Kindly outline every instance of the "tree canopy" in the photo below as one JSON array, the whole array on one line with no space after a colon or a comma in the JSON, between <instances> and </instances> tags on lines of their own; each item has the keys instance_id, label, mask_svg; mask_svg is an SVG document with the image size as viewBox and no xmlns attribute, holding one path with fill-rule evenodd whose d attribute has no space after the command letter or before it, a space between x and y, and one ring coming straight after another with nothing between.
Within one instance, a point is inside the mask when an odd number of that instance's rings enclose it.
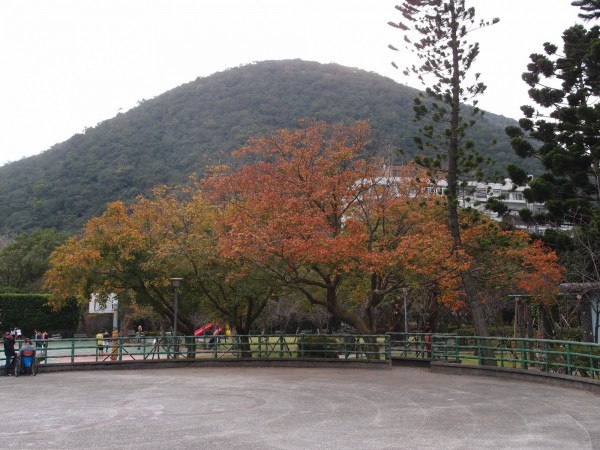
<instances>
[{"instance_id":1,"label":"tree canopy","mask_svg":"<svg viewBox=\"0 0 600 450\"><path fill-rule=\"evenodd\" d=\"M105 213L89 221L82 236L72 238L53 252L46 280L56 307L74 295L86 302L90 293L116 293L122 301L148 305L171 323L174 315L169 278L176 276L184 278L178 329L191 334L199 310L212 320L227 321L243 334L249 332L271 299L298 299L298 293L311 304L325 309L336 319L349 324L366 334L377 331L376 317L381 307L401 288L435 286L438 301L455 310L464 306L464 292L457 280L465 264L476 268L482 285L493 295L493 291L544 287L549 299L561 273L549 250L526 241L525 235L501 230L482 217L465 216L470 232L465 248L457 252L443 219L446 203L430 189L425 171L409 164L394 179L382 175L380 160L362 157L372 134L366 121L348 125L308 121L295 130L282 130L265 137L252 139L239 152L240 156L253 155L259 162L236 169L214 166L209 177L182 186L157 188L151 196L141 197L129 208L121 202L111 203ZM502 271L491 277L499 263L494 258L502 259Z\"/></svg>"},{"instance_id":2,"label":"tree canopy","mask_svg":"<svg viewBox=\"0 0 600 450\"><path fill-rule=\"evenodd\" d=\"M523 77L524 81L530 86L529 95L538 107L522 106L524 118L519 121L519 127L507 127L513 149L522 158L538 158L547 171L529 181L523 170L515 166L509 166L509 172L514 181L521 184L528 182L529 188L524 191L524 196L530 201L545 203L548 213L546 220L557 222L569 221L575 223L589 220L591 209L596 207L600 198L600 106L598 102L600 91L600 28L595 26L588 30L581 25L576 25L564 31L562 53L556 45L548 43L544 44L544 53L534 53Z\"/></svg>"}]
</instances>

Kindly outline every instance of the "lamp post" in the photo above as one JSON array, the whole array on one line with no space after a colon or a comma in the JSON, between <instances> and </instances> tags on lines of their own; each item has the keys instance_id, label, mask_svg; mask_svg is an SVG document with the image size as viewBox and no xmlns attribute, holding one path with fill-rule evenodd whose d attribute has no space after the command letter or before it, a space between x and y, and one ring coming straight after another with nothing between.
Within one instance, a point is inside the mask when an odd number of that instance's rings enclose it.
<instances>
[{"instance_id":1,"label":"lamp post","mask_svg":"<svg viewBox=\"0 0 600 450\"><path fill-rule=\"evenodd\" d=\"M404 317L404 325L405 335L408 334L408 327L407 306L407 302L408 288L402 288L403 296Z\"/></svg>"},{"instance_id":2,"label":"lamp post","mask_svg":"<svg viewBox=\"0 0 600 450\"><path fill-rule=\"evenodd\" d=\"M170 279L173 289L174 311L174 316L173 335L177 337L177 328L178 306L178 296L177 292L181 285L182 278L172 278Z\"/></svg>"},{"instance_id":3,"label":"lamp post","mask_svg":"<svg viewBox=\"0 0 600 450\"><path fill-rule=\"evenodd\" d=\"M110 355L111 360L115 360L118 358L119 348L119 342L118 319L118 300L116 296L112 300L113 310L113 319L112 342L112 346L111 357Z\"/></svg>"}]
</instances>

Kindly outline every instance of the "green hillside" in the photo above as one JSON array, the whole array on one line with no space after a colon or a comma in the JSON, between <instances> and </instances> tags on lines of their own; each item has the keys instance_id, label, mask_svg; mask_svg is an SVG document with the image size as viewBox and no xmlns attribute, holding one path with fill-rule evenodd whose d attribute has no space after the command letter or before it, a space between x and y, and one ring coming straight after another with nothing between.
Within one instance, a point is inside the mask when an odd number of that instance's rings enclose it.
<instances>
[{"instance_id":1,"label":"green hillside","mask_svg":"<svg viewBox=\"0 0 600 450\"><path fill-rule=\"evenodd\" d=\"M207 165L232 161L229 152L245 143L249 137L265 134L275 129L293 127L298 119L318 119L333 122L349 122L361 119L370 119L379 148L394 153L397 148L405 148L407 158L415 154L412 139L418 126L413 122L412 101L418 91L376 74L333 64L289 60L264 62L232 69L184 84L98 125L55 146L41 154L0 167L0 232L17 232L40 227L49 227L67 231L78 231L88 219L102 212L106 203L117 199L128 200L160 183L183 183L192 172L201 174ZM481 152L492 156L501 170L508 161L516 161L503 130L515 121L487 113L473 131L472 136ZM488 145L495 138L498 142L492 149Z\"/></svg>"}]
</instances>

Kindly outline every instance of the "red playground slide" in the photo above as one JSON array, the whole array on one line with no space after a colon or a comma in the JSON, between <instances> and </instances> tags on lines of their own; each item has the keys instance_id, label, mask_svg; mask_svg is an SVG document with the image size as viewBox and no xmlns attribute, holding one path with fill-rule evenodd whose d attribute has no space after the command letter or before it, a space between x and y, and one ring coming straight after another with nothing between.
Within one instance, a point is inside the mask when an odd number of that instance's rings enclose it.
<instances>
[{"instance_id":1,"label":"red playground slide","mask_svg":"<svg viewBox=\"0 0 600 450\"><path fill-rule=\"evenodd\" d=\"M198 329L194 332L194 336L199 336L207 332L213 328L214 326L214 322L213 324L212 322L205 325Z\"/></svg>"}]
</instances>

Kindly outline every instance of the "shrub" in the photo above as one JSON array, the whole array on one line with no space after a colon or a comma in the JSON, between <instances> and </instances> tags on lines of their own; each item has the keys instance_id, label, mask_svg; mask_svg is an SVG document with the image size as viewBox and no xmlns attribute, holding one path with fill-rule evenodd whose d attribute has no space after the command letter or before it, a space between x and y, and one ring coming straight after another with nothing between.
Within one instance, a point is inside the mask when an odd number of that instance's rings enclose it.
<instances>
[{"instance_id":1,"label":"shrub","mask_svg":"<svg viewBox=\"0 0 600 450\"><path fill-rule=\"evenodd\" d=\"M75 299L68 299L66 306L55 312L47 303L49 295L33 294L0 294L0 308L1 314L0 319L3 330L9 330L17 326L21 328L24 336L31 336L36 328L40 330L46 329L49 334L56 333L62 333L72 334L76 329L79 322L80 314L80 308Z\"/></svg>"},{"instance_id":2,"label":"shrub","mask_svg":"<svg viewBox=\"0 0 600 450\"><path fill-rule=\"evenodd\" d=\"M298 341L298 352L297 357L302 358L339 358L339 346L336 338L324 335L316 335L308 336L302 335Z\"/></svg>"},{"instance_id":3,"label":"shrub","mask_svg":"<svg viewBox=\"0 0 600 450\"><path fill-rule=\"evenodd\" d=\"M583 336L581 328L577 327L572 328L556 328L555 340L571 341L580 342L583 340Z\"/></svg>"}]
</instances>

